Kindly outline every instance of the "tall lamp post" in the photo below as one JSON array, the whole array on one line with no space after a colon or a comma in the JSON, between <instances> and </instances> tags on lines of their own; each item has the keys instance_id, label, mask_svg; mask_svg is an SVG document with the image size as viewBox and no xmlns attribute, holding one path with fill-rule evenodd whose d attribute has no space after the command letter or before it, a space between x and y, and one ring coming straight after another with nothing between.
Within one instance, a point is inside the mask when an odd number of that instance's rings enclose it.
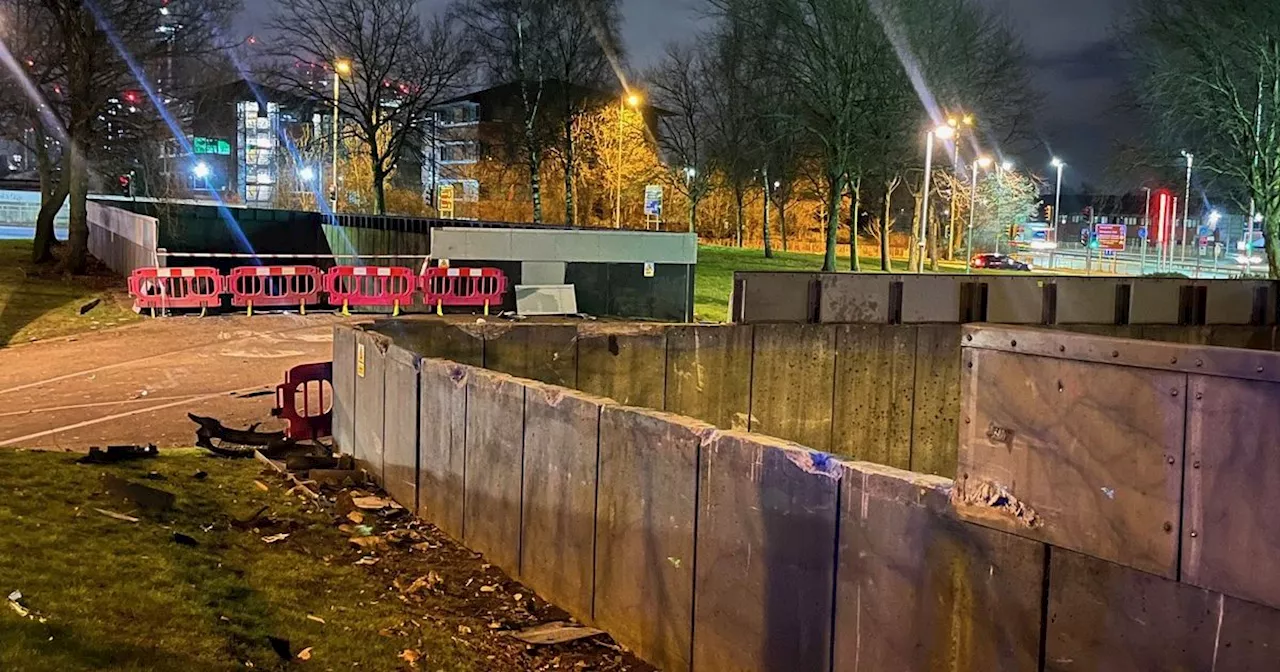
<instances>
[{"instance_id":1,"label":"tall lamp post","mask_svg":"<svg viewBox=\"0 0 1280 672\"><path fill-rule=\"evenodd\" d=\"M970 213L966 237L966 274L971 274L973 231L977 204L976 199L977 178L979 167L986 168L990 166L992 162L991 157L983 156L976 159L973 163L971 173L971 192Z\"/></svg>"},{"instance_id":2,"label":"tall lamp post","mask_svg":"<svg viewBox=\"0 0 1280 672\"><path fill-rule=\"evenodd\" d=\"M1008 160L1004 160L999 164L997 174L998 178L997 183L998 190L997 199L997 216L996 245L995 251L998 255L1000 251L1000 235L1003 228L1002 214L1003 206L1004 184L1004 174L1013 170L1013 163ZM1012 249L1012 238L1010 244Z\"/></svg>"},{"instance_id":3,"label":"tall lamp post","mask_svg":"<svg viewBox=\"0 0 1280 672\"><path fill-rule=\"evenodd\" d=\"M1060 216L1059 212L1060 204L1061 188L1064 168L1066 164L1059 157L1054 157L1051 163L1057 172L1052 228L1053 234L1053 246L1050 250L1050 268L1054 267L1053 259L1059 240L1059 228Z\"/></svg>"},{"instance_id":4,"label":"tall lamp post","mask_svg":"<svg viewBox=\"0 0 1280 672\"><path fill-rule=\"evenodd\" d=\"M339 105L340 83L340 77L350 75L352 69L351 62L346 59L339 59L334 64L333 101L332 138L332 211L336 214L338 206L338 166L340 115Z\"/></svg>"},{"instance_id":5,"label":"tall lamp post","mask_svg":"<svg viewBox=\"0 0 1280 672\"><path fill-rule=\"evenodd\" d=\"M1144 221L1144 229L1146 233L1142 236L1141 245L1140 268L1140 274L1145 275L1145 265L1148 242L1152 232L1150 228L1151 222L1150 212L1152 189L1144 186L1143 189L1146 193Z\"/></svg>"},{"instance_id":6,"label":"tall lamp post","mask_svg":"<svg viewBox=\"0 0 1280 672\"><path fill-rule=\"evenodd\" d=\"M919 250L916 272L923 273L927 241L928 215L930 197L932 162L935 137L945 140L952 138L955 132L953 128L945 124L938 126L927 133L925 167L923 182L921 213L918 235L919 240L918 244Z\"/></svg>"},{"instance_id":7,"label":"tall lamp post","mask_svg":"<svg viewBox=\"0 0 1280 672\"><path fill-rule=\"evenodd\" d=\"M1194 155L1184 150L1180 153L1186 158L1186 179L1184 195L1182 227L1183 231L1182 240L1181 260L1185 262L1187 250L1187 240L1189 229L1189 218L1190 190Z\"/></svg>"},{"instance_id":8,"label":"tall lamp post","mask_svg":"<svg viewBox=\"0 0 1280 672\"><path fill-rule=\"evenodd\" d=\"M615 213L615 229L621 229L621 202L622 180L622 165L624 158L624 139L625 129L624 120L626 108L629 105L634 108L638 107L643 100L638 95L631 93L625 93L620 99L618 133L618 159L616 172Z\"/></svg>"}]
</instances>

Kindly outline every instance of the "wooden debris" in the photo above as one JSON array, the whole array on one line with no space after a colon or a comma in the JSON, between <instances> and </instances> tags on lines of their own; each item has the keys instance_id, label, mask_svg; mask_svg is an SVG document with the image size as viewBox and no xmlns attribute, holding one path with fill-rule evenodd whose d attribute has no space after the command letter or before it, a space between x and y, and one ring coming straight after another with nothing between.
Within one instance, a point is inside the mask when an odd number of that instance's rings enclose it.
<instances>
[{"instance_id":1,"label":"wooden debris","mask_svg":"<svg viewBox=\"0 0 1280 672\"><path fill-rule=\"evenodd\" d=\"M125 522L133 523L137 523L141 520L135 517L107 510L103 509L95 508L94 511L111 518Z\"/></svg>"},{"instance_id":2,"label":"wooden debris","mask_svg":"<svg viewBox=\"0 0 1280 672\"><path fill-rule=\"evenodd\" d=\"M601 635L604 631L589 627L560 621L556 621L528 628L510 634L513 637L528 644L536 646L558 644Z\"/></svg>"}]
</instances>

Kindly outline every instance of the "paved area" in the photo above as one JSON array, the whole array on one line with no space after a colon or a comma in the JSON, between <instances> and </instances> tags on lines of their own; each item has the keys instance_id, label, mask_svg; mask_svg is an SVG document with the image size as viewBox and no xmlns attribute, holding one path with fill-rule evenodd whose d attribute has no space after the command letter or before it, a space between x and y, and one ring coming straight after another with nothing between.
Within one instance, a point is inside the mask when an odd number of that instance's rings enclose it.
<instances>
[{"instance_id":1,"label":"paved area","mask_svg":"<svg viewBox=\"0 0 1280 672\"><path fill-rule=\"evenodd\" d=\"M194 442L194 425L185 417L188 412L219 418L228 426L243 426L262 421L264 429L283 426L268 414L274 403L274 389L289 368L299 364L331 360L332 326L340 319L332 315L260 315L249 318L240 316L186 317L152 320L116 330L0 348L0 446L76 450L107 444L154 443L162 447L189 446Z\"/></svg>"}]
</instances>

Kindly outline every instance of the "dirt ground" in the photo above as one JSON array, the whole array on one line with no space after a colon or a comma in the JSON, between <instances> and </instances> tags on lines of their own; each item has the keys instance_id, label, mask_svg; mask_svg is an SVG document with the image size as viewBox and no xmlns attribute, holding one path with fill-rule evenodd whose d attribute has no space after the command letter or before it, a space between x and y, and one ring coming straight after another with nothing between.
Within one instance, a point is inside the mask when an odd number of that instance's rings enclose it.
<instances>
[{"instance_id":1,"label":"dirt ground","mask_svg":"<svg viewBox=\"0 0 1280 672\"><path fill-rule=\"evenodd\" d=\"M288 369L299 364L331 360L332 326L341 318L328 314L304 316L274 315L160 318L117 329L0 348L0 447L10 446L80 451L94 445L154 443L162 447L193 445L195 428L185 415L189 412L218 418L231 427L263 422L265 428L283 425L268 416L274 404L274 389Z\"/></svg>"}]
</instances>

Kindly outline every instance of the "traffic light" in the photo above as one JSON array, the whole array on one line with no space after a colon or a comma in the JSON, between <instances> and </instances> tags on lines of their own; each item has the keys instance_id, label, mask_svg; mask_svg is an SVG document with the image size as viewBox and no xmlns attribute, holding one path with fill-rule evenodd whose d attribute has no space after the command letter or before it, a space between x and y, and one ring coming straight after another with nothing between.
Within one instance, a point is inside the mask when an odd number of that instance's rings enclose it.
<instances>
[{"instance_id":1,"label":"traffic light","mask_svg":"<svg viewBox=\"0 0 1280 672\"><path fill-rule=\"evenodd\" d=\"M127 174L119 176L118 181L120 194L124 196L131 196L132 192L131 188L132 184L132 177Z\"/></svg>"},{"instance_id":2,"label":"traffic light","mask_svg":"<svg viewBox=\"0 0 1280 672\"><path fill-rule=\"evenodd\" d=\"M1090 243L1091 236L1088 228L1086 228L1081 230L1080 235L1080 244L1084 247L1088 247Z\"/></svg>"}]
</instances>

